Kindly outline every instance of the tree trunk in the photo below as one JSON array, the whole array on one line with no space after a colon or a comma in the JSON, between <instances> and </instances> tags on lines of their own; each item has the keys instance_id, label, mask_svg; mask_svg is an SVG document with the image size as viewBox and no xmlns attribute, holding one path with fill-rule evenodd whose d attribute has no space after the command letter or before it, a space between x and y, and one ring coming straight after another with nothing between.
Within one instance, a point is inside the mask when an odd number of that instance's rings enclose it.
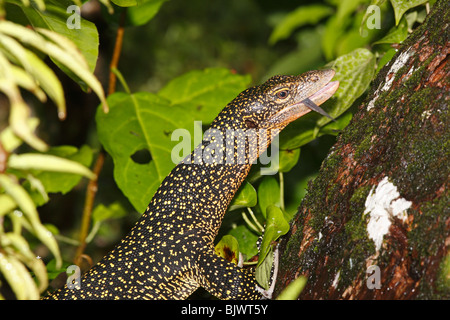
<instances>
[{"instance_id":1,"label":"tree trunk","mask_svg":"<svg viewBox=\"0 0 450 320\"><path fill-rule=\"evenodd\" d=\"M292 281L303 274L308 282L298 299L450 299L450 208L449 204L450 128L448 109L450 69L447 58L450 51L449 23L450 6L448 1L438 1L424 23L409 36L390 63L381 70L373 84L365 101L349 125L340 136L324 162L317 178L309 185L308 192L291 224L291 229L282 242L280 248L280 265L275 296Z\"/></svg>"}]
</instances>

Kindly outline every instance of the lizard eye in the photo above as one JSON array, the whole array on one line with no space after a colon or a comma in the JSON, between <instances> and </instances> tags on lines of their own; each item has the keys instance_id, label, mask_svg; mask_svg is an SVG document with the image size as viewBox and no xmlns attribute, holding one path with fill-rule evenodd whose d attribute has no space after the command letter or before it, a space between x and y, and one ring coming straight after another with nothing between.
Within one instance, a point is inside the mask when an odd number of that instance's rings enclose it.
<instances>
[{"instance_id":1,"label":"lizard eye","mask_svg":"<svg viewBox=\"0 0 450 320\"><path fill-rule=\"evenodd\" d=\"M246 124L248 128L256 128L256 123L251 120L245 120L245 124Z\"/></svg>"},{"instance_id":2,"label":"lizard eye","mask_svg":"<svg viewBox=\"0 0 450 320\"><path fill-rule=\"evenodd\" d=\"M276 93L276 97L279 99L283 99L287 98L289 94L288 90L281 90L283 91L279 91Z\"/></svg>"}]
</instances>

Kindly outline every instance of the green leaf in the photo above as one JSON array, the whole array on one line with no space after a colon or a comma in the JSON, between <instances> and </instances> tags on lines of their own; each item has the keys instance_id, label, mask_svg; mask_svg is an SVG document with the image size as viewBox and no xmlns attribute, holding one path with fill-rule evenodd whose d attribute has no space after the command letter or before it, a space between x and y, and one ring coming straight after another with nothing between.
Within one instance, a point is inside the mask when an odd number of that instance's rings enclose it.
<instances>
[{"instance_id":1,"label":"green leaf","mask_svg":"<svg viewBox=\"0 0 450 320\"><path fill-rule=\"evenodd\" d=\"M3 147L6 151L10 153L15 149L19 147L23 142L13 131L11 127L6 128L0 132L0 141ZM37 127L39 123L39 119L30 117L27 122L27 125L31 131L34 131Z\"/></svg>"},{"instance_id":2,"label":"green leaf","mask_svg":"<svg viewBox=\"0 0 450 320\"><path fill-rule=\"evenodd\" d=\"M239 251L245 255L250 258L258 254L258 249L256 245L258 238L258 236L253 233L246 225L239 225L228 232L238 241L239 245Z\"/></svg>"},{"instance_id":3,"label":"green leaf","mask_svg":"<svg viewBox=\"0 0 450 320\"><path fill-rule=\"evenodd\" d=\"M113 3L119 6L124 7L130 7L135 6L137 5L139 0L111 0Z\"/></svg>"},{"instance_id":4,"label":"green leaf","mask_svg":"<svg viewBox=\"0 0 450 320\"><path fill-rule=\"evenodd\" d=\"M364 27L365 26L368 19L368 18L374 14L374 12L373 10L369 10L368 11L369 7L374 6L381 7L386 0L371 0L370 4L366 7L366 12L365 12L361 21L360 28L360 34L362 34Z\"/></svg>"},{"instance_id":5,"label":"green leaf","mask_svg":"<svg viewBox=\"0 0 450 320\"><path fill-rule=\"evenodd\" d=\"M31 299L35 300L39 299L39 291L25 266L14 256L8 255L0 251L0 272L4 277L13 291L15 295L18 300L26 300Z\"/></svg>"},{"instance_id":6,"label":"green leaf","mask_svg":"<svg viewBox=\"0 0 450 320\"><path fill-rule=\"evenodd\" d=\"M284 215L281 209L275 205L271 205L267 207L267 215L266 224L263 237L261 244L260 253L258 261L258 265L260 265L266 257L270 250L272 246L272 242L276 241L279 237L285 234L289 231L289 223L285 220Z\"/></svg>"},{"instance_id":7,"label":"green leaf","mask_svg":"<svg viewBox=\"0 0 450 320\"><path fill-rule=\"evenodd\" d=\"M151 93L142 92L133 94L118 92L109 96L110 111L106 115L99 107L96 117L99 138L106 151L112 156L114 163L114 178L119 187L138 212L143 212L162 181L177 163L172 162L171 153L177 142L171 140L172 133L177 129L187 129L190 138L193 134L194 124L191 115L179 106L171 106L169 101ZM143 162L133 160L135 152L149 152L149 159ZM192 146L189 141L188 146Z\"/></svg>"},{"instance_id":8,"label":"green leaf","mask_svg":"<svg viewBox=\"0 0 450 320\"><path fill-rule=\"evenodd\" d=\"M258 203L262 213L265 218L267 217L266 210L268 206L273 205L280 207L280 188L278 182L274 177L270 176L265 176L262 180L258 188Z\"/></svg>"},{"instance_id":9,"label":"green leaf","mask_svg":"<svg viewBox=\"0 0 450 320\"><path fill-rule=\"evenodd\" d=\"M60 193L65 194L74 188L78 184L82 177L80 174L68 173L44 171L36 172L33 174L43 185L47 193ZM92 164L93 154L91 148L84 144L80 149L72 146L59 146L50 148L47 154L63 158L75 162L84 167L88 167ZM29 189L30 194L37 205L41 205L46 202L40 195ZM25 183L24 186L28 186Z\"/></svg>"},{"instance_id":10,"label":"green leaf","mask_svg":"<svg viewBox=\"0 0 450 320\"><path fill-rule=\"evenodd\" d=\"M404 13L408 10L412 8L428 2L428 0L407 0L409 1L401 0L390 0L391 3L393 7L395 16L396 24L397 25L399 24L402 17Z\"/></svg>"},{"instance_id":11,"label":"green leaf","mask_svg":"<svg viewBox=\"0 0 450 320\"><path fill-rule=\"evenodd\" d=\"M364 0L344 0L338 2L337 13L329 19L327 21L324 34L322 38L322 46L323 52L327 61L333 59L335 56L335 50L342 36L346 34L348 26L352 22L351 15Z\"/></svg>"},{"instance_id":12,"label":"green leaf","mask_svg":"<svg viewBox=\"0 0 450 320\"><path fill-rule=\"evenodd\" d=\"M352 106L356 99L362 95L371 83L375 72L376 59L373 53L366 49L359 48L328 63L326 67L334 69L336 73L333 79L339 81L340 85L335 94L321 106L325 110L336 119ZM296 149L308 143L320 135L320 128L329 123L331 120L316 113L310 112L286 127L280 134L280 149ZM340 124L345 124L349 119L338 120L339 129L343 129Z\"/></svg>"},{"instance_id":13,"label":"green leaf","mask_svg":"<svg viewBox=\"0 0 450 320\"><path fill-rule=\"evenodd\" d=\"M64 118L66 113L65 104L65 99L63 90L62 86L60 82L52 70L36 55L32 52L28 51L26 56L29 63L29 68L25 70L30 74L50 98L54 102L58 109L58 115L60 119Z\"/></svg>"},{"instance_id":14,"label":"green leaf","mask_svg":"<svg viewBox=\"0 0 450 320\"><path fill-rule=\"evenodd\" d=\"M396 49L392 48L390 49L384 53L384 54L379 60L377 66L376 73L378 73L381 69L383 67L393 58L397 51Z\"/></svg>"},{"instance_id":15,"label":"green leaf","mask_svg":"<svg viewBox=\"0 0 450 320\"><path fill-rule=\"evenodd\" d=\"M20 67L12 66L12 70L14 81L17 85L35 95L36 98L45 104L47 97L44 92L40 89L38 83L31 77L32 76ZM65 113L64 109L66 105L62 104L62 110L58 113L62 112ZM57 107L60 108L60 106Z\"/></svg>"},{"instance_id":16,"label":"green leaf","mask_svg":"<svg viewBox=\"0 0 450 320\"><path fill-rule=\"evenodd\" d=\"M336 118L345 112L353 103L353 102L363 94L369 86L373 78L375 71L376 60L374 54L368 50L363 48L359 48L347 54L339 57L335 60L326 65L335 70L336 74L333 80L339 80L339 87L333 97L324 103L323 108L327 110L332 117ZM322 126L331 121L327 117L323 117L317 122L318 126Z\"/></svg>"},{"instance_id":17,"label":"green leaf","mask_svg":"<svg viewBox=\"0 0 450 320\"><path fill-rule=\"evenodd\" d=\"M123 207L121 206L119 202L114 202L108 206L102 205L104 204L100 204L93 210L92 214L92 218L94 223L101 222L107 219L115 218L119 218L125 216L127 213Z\"/></svg>"},{"instance_id":18,"label":"green leaf","mask_svg":"<svg viewBox=\"0 0 450 320\"><path fill-rule=\"evenodd\" d=\"M22 170L37 170L57 172L76 174L84 176L90 179L95 179L96 177L94 173L84 166L77 162L47 154L38 154L31 153L27 154L11 154L8 160L8 167L13 169Z\"/></svg>"},{"instance_id":19,"label":"green leaf","mask_svg":"<svg viewBox=\"0 0 450 320\"><path fill-rule=\"evenodd\" d=\"M114 161L114 174L115 180L119 187L138 212L143 212L162 181L180 160L176 153L172 160L172 154L175 147L188 145L189 149L186 153L190 153L193 147L191 141L195 140L194 133L202 130L194 121L201 120L209 123L223 107L246 87L249 77L232 74L228 69L207 69L202 71L192 71L173 80L162 89L158 95L142 92L132 94L116 93L108 97L108 101L111 106L110 112L106 114L98 109L96 117L99 139ZM176 129L184 129L187 136L182 135L182 139L190 139L186 144L184 140L180 142L172 141L171 137ZM135 161L135 154L141 152L149 154L146 161Z\"/></svg>"},{"instance_id":20,"label":"green leaf","mask_svg":"<svg viewBox=\"0 0 450 320\"><path fill-rule=\"evenodd\" d=\"M300 153L300 148L296 149L290 150L280 150L279 155L279 172L289 172L297 163L299 159Z\"/></svg>"},{"instance_id":21,"label":"green leaf","mask_svg":"<svg viewBox=\"0 0 450 320\"><path fill-rule=\"evenodd\" d=\"M14 177L10 175L0 174L0 184L4 189L6 194L12 198L23 212L30 223L31 227L29 231L35 234L38 239L46 245L55 257L58 265L61 265L62 261L57 242L56 241L51 233L41 224L37 210L31 198L24 188L18 183Z\"/></svg>"},{"instance_id":22,"label":"green leaf","mask_svg":"<svg viewBox=\"0 0 450 320\"><path fill-rule=\"evenodd\" d=\"M269 41L270 44L274 44L279 41L288 38L292 33L295 29L308 24L315 24L319 21L333 12L333 10L331 7L322 5L309 5L307 6L300 6L295 10L286 15L284 19L277 25L270 36Z\"/></svg>"},{"instance_id":23,"label":"green leaf","mask_svg":"<svg viewBox=\"0 0 450 320\"><path fill-rule=\"evenodd\" d=\"M273 262L273 247L272 243L278 239L281 236L285 234L289 231L289 223L285 219L281 209L274 205L267 206L267 216L266 225L261 243L260 252L256 272L256 279L263 288L268 289L270 282L270 275Z\"/></svg>"},{"instance_id":24,"label":"green leaf","mask_svg":"<svg viewBox=\"0 0 450 320\"><path fill-rule=\"evenodd\" d=\"M149 0L147 1L143 1L135 6L128 8L127 13L128 20L131 24L136 26L143 25L150 21L158 12L160 8L164 2L169 0Z\"/></svg>"},{"instance_id":25,"label":"green leaf","mask_svg":"<svg viewBox=\"0 0 450 320\"><path fill-rule=\"evenodd\" d=\"M10 126L15 135L24 141L32 147L40 151L44 151L48 149L48 147L46 143L36 136L29 124L30 113L31 113L30 109L23 100L17 83L15 81L13 67L3 54L0 53L0 92L4 93L8 99L10 104L9 121ZM12 24L0 20L0 29L6 26L6 30L11 29Z\"/></svg>"},{"instance_id":26,"label":"green leaf","mask_svg":"<svg viewBox=\"0 0 450 320\"><path fill-rule=\"evenodd\" d=\"M65 273L67 269L72 263L71 263L64 261L62 265L58 267L57 267L55 259L51 259L46 265L47 273L49 280L53 280L54 279L59 275L64 272Z\"/></svg>"},{"instance_id":27,"label":"green leaf","mask_svg":"<svg viewBox=\"0 0 450 320\"><path fill-rule=\"evenodd\" d=\"M226 235L221 238L221 239L217 244L215 247L215 253L219 256L237 265L239 261L239 244L237 240L231 235Z\"/></svg>"},{"instance_id":28,"label":"green leaf","mask_svg":"<svg viewBox=\"0 0 450 320\"><path fill-rule=\"evenodd\" d=\"M8 195L4 194L0 194L0 217L10 212L17 207L17 205L15 201Z\"/></svg>"},{"instance_id":29,"label":"green leaf","mask_svg":"<svg viewBox=\"0 0 450 320\"><path fill-rule=\"evenodd\" d=\"M271 161L269 166L264 168L268 170L262 175L272 175L281 172L287 172L291 170L297 163L299 158L300 152L300 148L294 149L293 150L287 149L281 150L280 151L278 147L278 152L273 152L272 154Z\"/></svg>"},{"instance_id":30,"label":"green leaf","mask_svg":"<svg viewBox=\"0 0 450 320\"><path fill-rule=\"evenodd\" d=\"M315 139L315 131L317 127L317 122L321 116L313 112L310 112L295 121L287 126L280 134L280 148L284 150L287 149L294 150L292 149L297 149Z\"/></svg>"},{"instance_id":31,"label":"green leaf","mask_svg":"<svg viewBox=\"0 0 450 320\"><path fill-rule=\"evenodd\" d=\"M336 121L326 124L325 126L321 128L318 136L327 135L325 134L337 136L350 122L353 116L354 115L350 112L346 112L341 116L336 119Z\"/></svg>"},{"instance_id":32,"label":"green leaf","mask_svg":"<svg viewBox=\"0 0 450 320\"><path fill-rule=\"evenodd\" d=\"M297 33L294 39L296 40L297 46L295 50L289 52L283 56L279 56L264 76L265 79L275 75L284 74L298 74L321 67L324 64L320 39L321 39L323 32L323 28L319 26L313 29L303 29Z\"/></svg>"},{"instance_id":33,"label":"green leaf","mask_svg":"<svg viewBox=\"0 0 450 320\"><path fill-rule=\"evenodd\" d=\"M249 182L245 181L242 185L233 199L230 205L228 210L231 211L240 208L248 207L252 207L256 205L257 201L257 194L255 189Z\"/></svg>"},{"instance_id":34,"label":"green leaf","mask_svg":"<svg viewBox=\"0 0 450 320\"><path fill-rule=\"evenodd\" d=\"M96 93L103 105L104 110L107 111L108 108L102 86L97 79L87 67L84 57L78 52L73 44L69 45L70 41L62 36L50 30L41 28L35 28L37 32L16 24L6 21L0 21L0 32L17 39L23 43L31 46L43 52L62 65L83 81ZM37 150L46 150L43 146ZM38 32L46 36L44 37L37 33Z\"/></svg>"},{"instance_id":35,"label":"green leaf","mask_svg":"<svg viewBox=\"0 0 450 320\"><path fill-rule=\"evenodd\" d=\"M85 58L91 72L93 72L95 68L98 56L99 36L95 24L81 17L80 18L80 24L79 28L70 29L67 24L69 17L76 13L67 12L68 3L65 4L58 0L59 1L47 1L46 10L42 11L32 6L27 7L23 6L21 7L31 24L36 28L44 28L55 32L71 40L81 52L84 57ZM61 67L61 65L58 60L54 61Z\"/></svg>"},{"instance_id":36,"label":"green leaf","mask_svg":"<svg viewBox=\"0 0 450 320\"><path fill-rule=\"evenodd\" d=\"M206 124L210 123L224 107L242 91L247 88L250 82L250 75L245 76L236 74L227 69L218 68L216 69L194 70L178 77L171 81L163 88L159 91L159 96L163 97L170 101L172 105L178 105L191 112L193 119L199 120Z\"/></svg>"},{"instance_id":37,"label":"green leaf","mask_svg":"<svg viewBox=\"0 0 450 320\"><path fill-rule=\"evenodd\" d=\"M33 272L37 279L39 284L38 289L41 292L47 288L48 282L46 270L45 266L41 259L37 259L35 254L31 250L27 241L21 235L12 232L8 232L2 236L2 242L1 240L2 247L12 255L13 255L26 265Z\"/></svg>"},{"instance_id":38,"label":"green leaf","mask_svg":"<svg viewBox=\"0 0 450 320\"><path fill-rule=\"evenodd\" d=\"M276 299L279 300L296 300L304 288L307 282L307 278L302 276L300 276L300 277L291 282L278 296Z\"/></svg>"},{"instance_id":39,"label":"green leaf","mask_svg":"<svg viewBox=\"0 0 450 320\"><path fill-rule=\"evenodd\" d=\"M401 43L407 38L408 34L408 24L406 20L407 19L402 19L400 23L396 26L392 28L391 29L384 37L374 42L373 44L384 44Z\"/></svg>"},{"instance_id":40,"label":"green leaf","mask_svg":"<svg viewBox=\"0 0 450 320\"><path fill-rule=\"evenodd\" d=\"M266 290L268 290L270 286L271 282L271 272L273 264L274 259L273 255L273 251L272 247L270 247L267 253L265 259L259 264L258 262L258 265L255 271L255 278L257 282L260 286Z\"/></svg>"}]
</instances>

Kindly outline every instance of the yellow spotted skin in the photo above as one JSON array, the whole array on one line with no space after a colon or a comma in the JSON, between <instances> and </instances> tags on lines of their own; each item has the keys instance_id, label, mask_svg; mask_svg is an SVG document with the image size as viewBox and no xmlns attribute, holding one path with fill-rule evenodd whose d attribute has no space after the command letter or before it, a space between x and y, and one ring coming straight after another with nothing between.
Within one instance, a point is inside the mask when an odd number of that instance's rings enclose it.
<instances>
[{"instance_id":1,"label":"yellow spotted skin","mask_svg":"<svg viewBox=\"0 0 450 320\"><path fill-rule=\"evenodd\" d=\"M255 138L248 138L246 143L237 144L231 149L220 144L216 136L206 133L203 142L164 179L143 215L124 239L106 256L82 277L80 289L70 290L66 287L55 292L49 299L184 299L201 286L220 299L258 299L262 296L256 289L256 284L252 269L241 268L214 253L214 241L229 203L248 173L252 163L270 144L270 138L256 150L249 148L249 141ZM231 129L244 133L250 129L262 129L261 131L278 133L286 124L270 124L270 119L285 107L301 99L297 91L302 89L302 84L314 83L318 77L317 72L295 77L280 76L272 78L263 85L247 89L225 107L212 123L211 128L224 133ZM240 152L244 152L244 161L232 163L224 161L227 151L236 156ZM281 99L277 93L282 88L289 88L290 97ZM205 150L215 150L208 156ZM222 156L217 148L222 148Z\"/></svg>"}]
</instances>

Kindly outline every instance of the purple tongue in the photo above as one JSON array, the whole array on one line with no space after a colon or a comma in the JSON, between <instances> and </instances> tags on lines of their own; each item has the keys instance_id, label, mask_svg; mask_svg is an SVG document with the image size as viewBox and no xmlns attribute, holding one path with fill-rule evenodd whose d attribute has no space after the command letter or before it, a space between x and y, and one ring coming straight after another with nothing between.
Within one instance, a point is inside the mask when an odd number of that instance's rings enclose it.
<instances>
[{"instance_id":1,"label":"purple tongue","mask_svg":"<svg viewBox=\"0 0 450 320\"><path fill-rule=\"evenodd\" d=\"M303 100L302 103L312 110L324 116L325 116L334 121L337 121L327 113L321 108L308 98L307 98Z\"/></svg>"}]
</instances>

